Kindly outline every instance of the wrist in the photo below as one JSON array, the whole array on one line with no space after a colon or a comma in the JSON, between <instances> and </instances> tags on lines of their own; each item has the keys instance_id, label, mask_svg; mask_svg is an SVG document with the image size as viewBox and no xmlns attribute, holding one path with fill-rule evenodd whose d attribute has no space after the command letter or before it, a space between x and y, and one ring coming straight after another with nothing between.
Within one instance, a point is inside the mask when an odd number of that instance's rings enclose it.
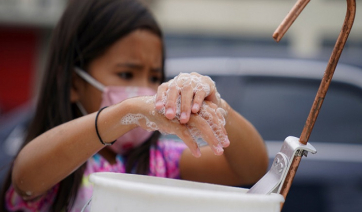
<instances>
[{"instance_id":1,"label":"wrist","mask_svg":"<svg viewBox=\"0 0 362 212\"><path fill-rule=\"evenodd\" d=\"M134 115L138 114L142 115L146 117L151 113L150 108L154 108L154 101L150 98L152 97L141 96L143 97L135 97L127 99L123 101L119 104L117 105L120 105L120 109L124 111L123 112L124 115L121 119L127 115L131 114ZM129 124L134 128L139 126L139 125L135 123L136 124Z\"/></svg>"},{"instance_id":2,"label":"wrist","mask_svg":"<svg viewBox=\"0 0 362 212\"><path fill-rule=\"evenodd\" d=\"M121 103L104 108L99 110L95 117L96 123L95 130L97 134L100 143L105 144L111 143L122 135L138 126L135 125L122 125L121 122L122 118L128 114L129 110L127 106L122 101Z\"/></svg>"},{"instance_id":3,"label":"wrist","mask_svg":"<svg viewBox=\"0 0 362 212\"><path fill-rule=\"evenodd\" d=\"M131 114L136 114L140 113L144 114L140 111L141 109L140 105L136 100L136 98L130 98L123 101L116 105L117 106L119 107L119 114L123 114L122 115L120 118L120 122L126 115ZM127 126L134 128L138 127L138 126L135 122L134 124L130 124Z\"/></svg>"},{"instance_id":4,"label":"wrist","mask_svg":"<svg viewBox=\"0 0 362 212\"><path fill-rule=\"evenodd\" d=\"M227 123L229 115L232 111L232 109L228 103L223 99L221 99L221 108L225 110L226 113L224 119L225 117L226 123Z\"/></svg>"}]
</instances>

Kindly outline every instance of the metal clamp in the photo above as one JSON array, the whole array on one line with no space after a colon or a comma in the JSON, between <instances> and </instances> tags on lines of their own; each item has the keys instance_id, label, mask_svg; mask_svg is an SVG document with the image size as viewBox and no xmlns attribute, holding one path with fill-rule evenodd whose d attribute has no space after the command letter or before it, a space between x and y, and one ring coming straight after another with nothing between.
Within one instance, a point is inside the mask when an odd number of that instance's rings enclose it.
<instances>
[{"instance_id":1,"label":"metal clamp","mask_svg":"<svg viewBox=\"0 0 362 212\"><path fill-rule=\"evenodd\" d=\"M308 152L315 154L317 151L309 142L305 145L299 142L299 138L291 136L288 136L285 140L281 148L280 152L278 152L269 171L249 190L248 193L261 194L280 193L281 188L283 184L290 167L291 163L296 156L303 156L301 155L307 156Z\"/></svg>"}]
</instances>

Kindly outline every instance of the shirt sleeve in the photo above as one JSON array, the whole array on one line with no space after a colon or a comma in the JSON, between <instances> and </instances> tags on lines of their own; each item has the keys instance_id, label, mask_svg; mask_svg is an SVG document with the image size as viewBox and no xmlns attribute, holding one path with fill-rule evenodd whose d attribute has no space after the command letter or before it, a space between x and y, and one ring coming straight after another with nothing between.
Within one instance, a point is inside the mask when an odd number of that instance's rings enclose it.
<instances>
[{"instance_id":1,"label":"shirt sleeve","mask_svg":"<svg viewBox=\"0 0 362 212\"><path fill-rule=\"evenodd\" d=\"M50 208L53 203L59 188L58 184L55 186L44 195L34 200L30 201L25 201L21 196L17 194L13 186L11 185L8 190L7 190L5 199L6 205L8 211L12 211L37 212L43 212L50 211Z\"/></svg>"},{"instance_id":2,"label":"shirt sleeve","mask_svg":"<svg viewBox=\"0 0 362 212\"><path fill-rule=\"evenodd\" d=\"M156 148L151 148L150 163L151 175L162 177L172 178L176 179L180 179L180 173L179 164L182 153L187 147L184 143L180 141L168 140L160 140Z\"/></svg>"}]
</instances>

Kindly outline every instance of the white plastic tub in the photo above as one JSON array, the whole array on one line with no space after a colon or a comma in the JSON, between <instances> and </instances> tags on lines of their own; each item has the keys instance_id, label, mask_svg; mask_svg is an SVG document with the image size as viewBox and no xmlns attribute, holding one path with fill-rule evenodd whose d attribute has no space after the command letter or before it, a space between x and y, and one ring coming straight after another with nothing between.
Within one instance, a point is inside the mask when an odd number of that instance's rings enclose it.
<instances>
[{"instance_id":1,"label":"white plastic tub","mask_svg":"<svg viewBox=\"0 0 362 212\"><path fill-rule=\"evenodd\" d=\"M276 194L266 195L246 194L247 189L201 183L179 180L129 174L107 173L95 173L90 176L90 181L94 183L93 197L91 204L91 212L97 212L104 211L111 212L115 211L124 212L188 212L195 211L200 212L204 211L211 212L244 212L248 211L253 212L280 212L280 203L284 202L284 198L280 195Z\"/></svg>"}]
</instances>

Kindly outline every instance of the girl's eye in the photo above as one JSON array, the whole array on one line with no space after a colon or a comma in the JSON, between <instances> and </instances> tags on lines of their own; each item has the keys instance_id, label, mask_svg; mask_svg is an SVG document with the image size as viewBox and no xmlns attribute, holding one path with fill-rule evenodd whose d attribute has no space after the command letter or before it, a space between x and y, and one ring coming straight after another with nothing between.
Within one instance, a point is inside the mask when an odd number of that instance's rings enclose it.
<instances>
[{"instance_id":1,"label":"girl's eye","mask_svg":"<svg viewBox=\"0 0 362 212\"><path fill-rule=\"evenodd\" d=\"M151 76L150 78L150 82L153 83L155 83L160 84L161 82L161 77L155 76Z\"/></svg>"},{"instance_id":2,"label":"girl's eye","mask_svg":"<svg viewBox=\"0 0 362 212\"><path fill-rule=\"evenodd\" d=\"M119 77L123 79L128 80L133 78L133 73L129 72L121 72L117 74Z\"/></svg>"}]
</instances>

